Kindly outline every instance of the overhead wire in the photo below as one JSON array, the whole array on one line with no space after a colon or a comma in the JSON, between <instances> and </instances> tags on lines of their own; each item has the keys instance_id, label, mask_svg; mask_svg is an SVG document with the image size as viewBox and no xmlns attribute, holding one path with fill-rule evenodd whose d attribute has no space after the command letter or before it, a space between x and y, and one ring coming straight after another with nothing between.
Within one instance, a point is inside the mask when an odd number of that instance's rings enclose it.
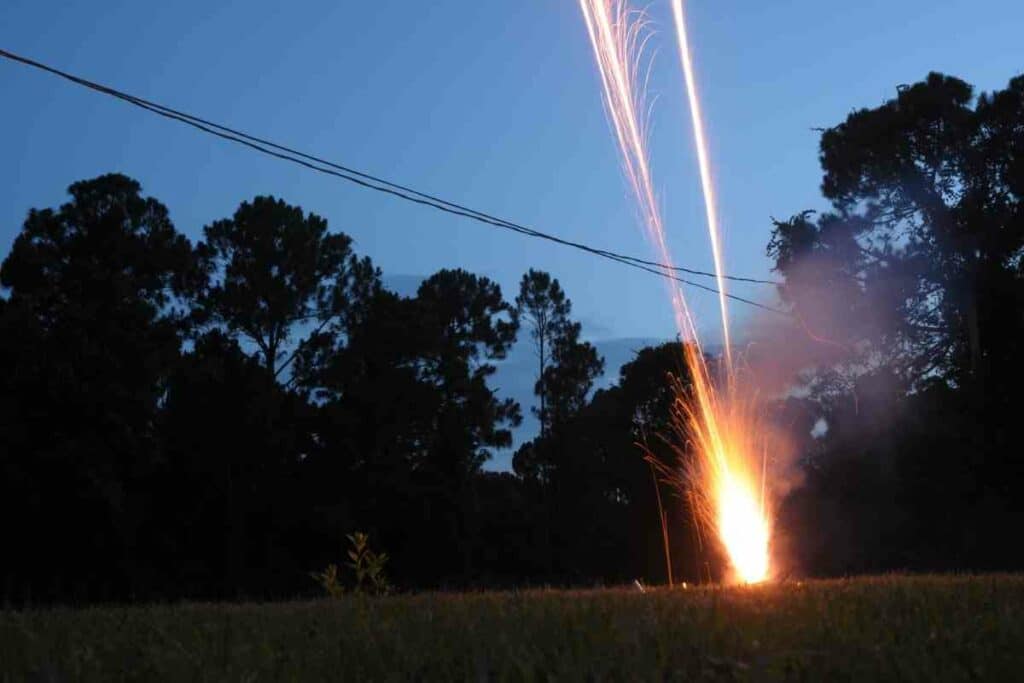
<instances>
[{"instance_id":1,"label":"overhead wire","mask_svg":"<svg viewBox=\"0 0 1024 683\"><path fill-rule=\"evenodd\" d=\"M678 272L699 276L715 277L714 273L639 258L569 240L450 201L286 146L116 89L84 78L0 48L0 57L47 72L86 88L118 99L165 118L177 121L222 139L237 143L264 154L300 165L309 169L414 203L486 224L573 248L614 261L718 295L719 289L672 274ZM727 292L726 296L732 300L783 315L790 315L789 311ZM725 275L725 279L740 282L775 285L780 282L755 278Z\"/></svg>"}]
</instances>

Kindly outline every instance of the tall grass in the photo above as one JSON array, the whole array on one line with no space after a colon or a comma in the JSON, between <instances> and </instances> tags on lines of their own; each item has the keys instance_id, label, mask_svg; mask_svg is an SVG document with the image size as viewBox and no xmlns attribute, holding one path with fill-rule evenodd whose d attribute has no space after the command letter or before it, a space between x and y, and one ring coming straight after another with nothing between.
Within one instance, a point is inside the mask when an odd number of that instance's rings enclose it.
<instances>
[{"instance_id":1,"label":"tall grass","mask_svg":"<svg viewBox=\"0 0 1024 683\"><path fill-rule=\"evenodd\" d=\"M728 588L624 589L404 595L387 597L349 596L336 600L267 604L200 604L48 610L0 613L0 681L237 681L540 680L911 681L1024 680L1024 577L1002 575L969 577L879 577Z\"/></svg>"}]
</instances>

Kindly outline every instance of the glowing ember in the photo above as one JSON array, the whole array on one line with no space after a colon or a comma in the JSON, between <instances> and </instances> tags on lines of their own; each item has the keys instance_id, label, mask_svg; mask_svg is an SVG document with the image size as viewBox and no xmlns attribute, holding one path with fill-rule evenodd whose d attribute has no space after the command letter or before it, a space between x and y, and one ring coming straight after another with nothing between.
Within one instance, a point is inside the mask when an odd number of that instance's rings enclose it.
<instances>
[{"instance_id":1,"label":"glowing ember","mask_svg":"<svg viewBox=\"0 0 1024 683\"><path fill-rule=\"evenodd\" d=\"M678 282L667 280L692 386L684 387L677 382L674 416L680 436L692 444L694 457L684 459L684 475L698 520L716 531L728 555L737 579L752 584L769 578L770 523L764 499L764 459L758 457L758 436L761 432L752 394L741 397L732 363L720 241L706 141L685 28L682 0L672 0L680 55L684 71L719 291L724 346L724 390L720 391L713 382L689 309ZM645 14L629 9L626 0L579 0L601 78L609 118L622 155L625 174L638 201L646 230L664 263L672 263L653 186L641 113L645 111L643 87L638 87L639 64L647 35Z\"/></svg>"}]
</instances>

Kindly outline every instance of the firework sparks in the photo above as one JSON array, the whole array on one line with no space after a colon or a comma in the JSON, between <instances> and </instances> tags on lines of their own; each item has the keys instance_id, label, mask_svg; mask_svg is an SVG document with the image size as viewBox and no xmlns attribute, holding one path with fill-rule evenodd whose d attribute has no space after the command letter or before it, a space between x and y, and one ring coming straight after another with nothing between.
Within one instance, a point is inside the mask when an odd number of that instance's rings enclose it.
<instances>
[{"instance_id":1,"label":"firework sparks","mask_svg":"<svg viewBox=\"0 0 1024 683\"><path fill-rule=\"evenodd\" d=\"M671 0L679 54L685 81L688 100L691 116L695 147L697 152L699 171L718 289L724 346L724 353L729 376L732 374L731 342L729 328L726 282L723 273L721 242L714 190L711 175L708 147L704 130L703 118L695 80L687 34L682 0Z\"/></svg>"},{"instance_id":2,"label":"firework sparks","mask_svg":"<svg viewBox=\"0 0 1024 683\"><path fill-rule=\"evenodd\" d=\"M600 74L609 118L621 151L624 171L639 204L641 216L649 237L667 263L670 253L666 240L648 161L644 120L640 114L644 109L644 92L638 81L640 59L648 33L646 19L642 13L630 11L625 2L614 0L581 0L581 5ZM698 343L692 318L678 283L671 280L668 284L678 327L684 340Z\"/></svg>"},{"instance_id":3,"label":"firework sparks","mask_svg":"<svg viewBox=\"0 0 1024 683\"><path fill-rule=\"evenodd\" d=\"M674 413L677 429L692 445L695 457L685 458L683 474L699 521L715 530L727 552L737 579L749 583L762 581L769 576L770 525L763 493L763 465L757 466L759 425L754 400L742 397L736 386L731 353L719 231L707 146L687 40L681 0L672 0L680 54L690 105L701 180L719 290L724 344L724 391L720 391L713 382L686 299L677 282L669 281L669 291L691 381L689 389L677 383ZM630 9L626 0L579 0L598 67L609 119L621 152L624 172L638 203L647 234L665 263L672 262L652 181L643 116L645 93L638 77L644 46L649 35L645 14Z\"/></svg>"}]
</instances>

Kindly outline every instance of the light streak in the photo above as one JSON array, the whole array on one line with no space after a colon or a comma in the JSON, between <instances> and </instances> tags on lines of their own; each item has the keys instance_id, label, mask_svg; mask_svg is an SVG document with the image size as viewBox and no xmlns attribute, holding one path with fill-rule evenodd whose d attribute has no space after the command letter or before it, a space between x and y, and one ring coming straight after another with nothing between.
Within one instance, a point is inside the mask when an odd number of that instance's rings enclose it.
<instances>
[{"instance_id":1,"label":"light streak","mask_svg":"<svg viewBox=\"0 0 1024 683\"><path fill-rule=\"evenodd\" d=\"M670 282L669 290L691 383L688 388L677 382L673 415L680 437L691 442L694 457L688 458L681 448L684 476L696 505L694 512L700 522L714 528L728 554L737 580L754 583L769 576L770 523L763 492L758 497L757 461L759 425L755 401L738 395L732 363L726 301L723 293L720 303L725 349L725 391L720 393L712 380L691 313L678 283ZM631 10L625 0L579 0L600 75L605 105L622 156L623 170L637 200L645 229L664 262L672 262L653 185L643 121L645 94L637 76L648 33L645 14ZM687 44L681 2L674 0L673 6L693 120L703 190L719 288L724 293L719 232L706 142Z\"/></svg>"},{"instance_id":2,"label":"light streak","mask_svg":"<svg viewBox=\"0 0 1024 683\"><path fill-rule=\"evenodd\" d=\"M698 96L687 33L682 0L671 0L679 55L684 76L691 117L695 147L697 152L700 179L704 199L707 223L713 255L714 266L719 292L719 301L724 344L724 351L727 367L727 376L732 376L732 357L726 289L726 282L724 276L720 230L706 138L700 101Z\"/></svg>"}]
</instances>

